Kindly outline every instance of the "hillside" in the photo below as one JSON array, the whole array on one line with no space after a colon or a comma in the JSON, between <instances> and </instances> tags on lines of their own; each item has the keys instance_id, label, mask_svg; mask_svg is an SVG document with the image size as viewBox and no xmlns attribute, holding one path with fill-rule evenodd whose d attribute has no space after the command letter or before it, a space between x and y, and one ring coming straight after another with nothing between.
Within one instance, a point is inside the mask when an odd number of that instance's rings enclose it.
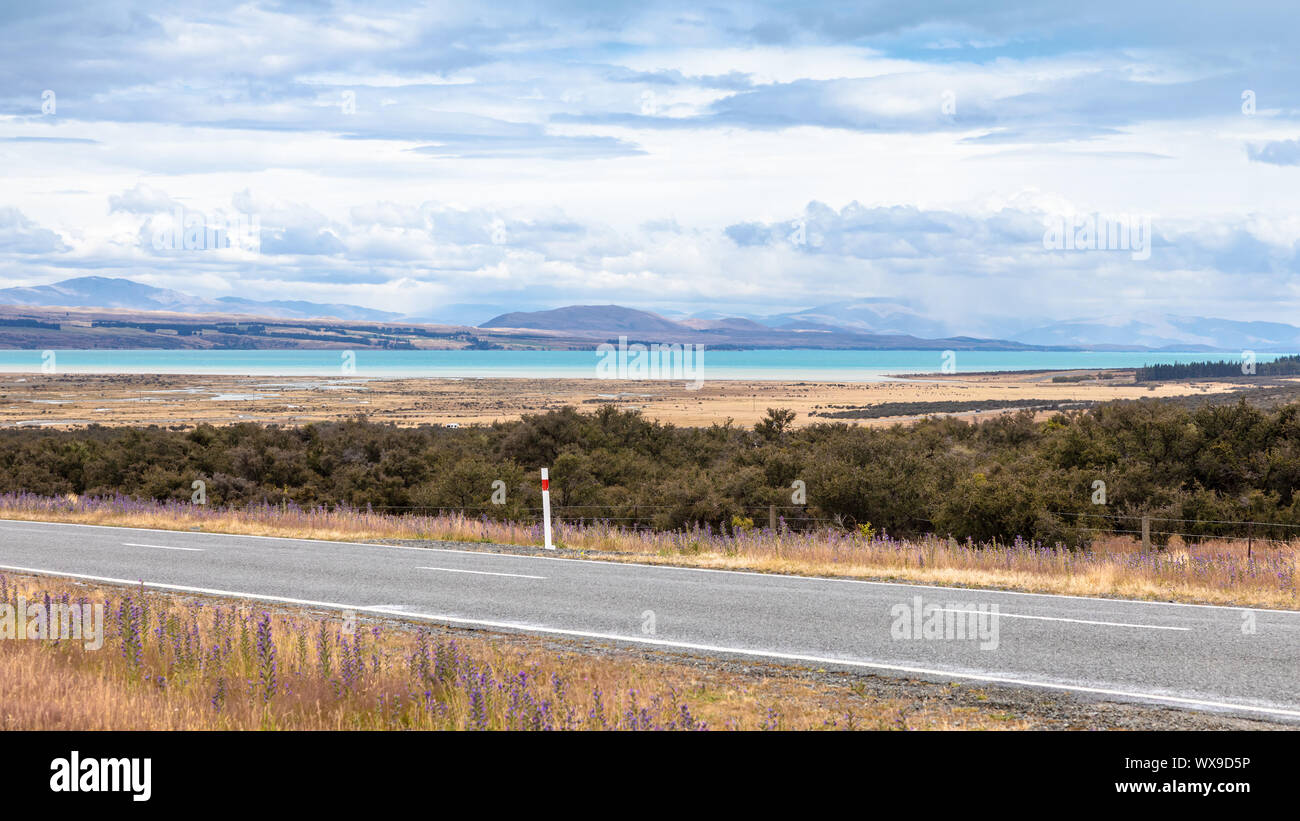
<instances>
[{"instance_id":1,"label":"hillside","mask_svg":"<svg viewBox=\"0 0 1300 821\"><path fill-rule=\"evenodd\" d=\"M550 310L531 312L514 312L501 315L480 324L480 328L519 328L579 332L654 334L680 332L684 326L649 312L613 305L600 306L571 306Z\"/></svg>"},{"instance_id":2,"label":"hillside","mask_svg":"<svg viewBox=\"0 0 1300 821\"><path fill-rule=\"evenodd\" d=\"M305 301L258 301L240 297L202 298L178 291L151 286L128 279L90 276L65 280L49 285L0 289L0 305L83 308L103 308L136 311L169 311L193 314L217 313L282 318L333 318L366 321L384 321L398 318L400 314L349 305L316 303Z\"/></svg>"},{"instance_id":3,"label":"hillside","mask_svg":"<svg viewBox=\"0 0 1300 821\"><path fill-rule=\"evenodd\" d=\"M790 319L782 327L773 327L745 318L689 319L674 321L650 312L613 305L601 306L573 306L543 311L506 313L482 323L480 329L513 329L556 332L571 337L603 342L625 336L635 342L659 342L708 345L719 348L779 348L973 350L1040 350L1044 348L1012 341L963 337L925 338L899 333L881 333Z\"/></svg>"}]
</instances>

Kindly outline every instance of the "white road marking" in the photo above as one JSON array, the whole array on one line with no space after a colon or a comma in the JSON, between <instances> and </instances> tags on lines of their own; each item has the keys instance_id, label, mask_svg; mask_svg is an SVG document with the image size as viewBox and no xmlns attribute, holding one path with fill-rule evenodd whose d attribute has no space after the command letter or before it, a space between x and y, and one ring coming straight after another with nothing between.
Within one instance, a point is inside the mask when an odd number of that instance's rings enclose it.
<instances>
[{"instance_id":1,"label":"white road marking","mask_svg":"<svg viewBox=\"0 0 1300 821\"><path fill-rule=\"evenodd\" d=\"M826 665L883 670L921 675L1107 696L1203 708L1255 713L1300 719L1300 710L1172 696L1158 693L1146 693L994 676L765 650L719 646L652 638L641 635L624 635L440 615L407 612L382 608L215 589L71 573L63 571L0 565L0 569L132 586L315 607L376 613L445 623L605 640L752 657L805 662Z\"/></svg>"},{"instance_id":2,"label":"white road marking","mask_svg":"<svg viewBox=\"0 0 1300 821\"><path fill-rule=\"evenodd\" d=\"M144 528L0 518L0 526L7 522L30 524L117 530L127 530L196 536L216 536L277 541L304 542L313 544L437 552L499 558L553 561L594 564L610 567L639 567L653 569L752 576L762 578L952 591L998 595L1067 599L1090 602L1230 610L1239 613L1246 610L1257 613L1271 613L1300 616L1300 610L1252 607L1240 605L1224 605L1043 593L975 587L959 587L917 583L880 581L863 579L785 574L676 565L627 562L604 559L586 559L446 548L419 547L371 542L367 543L305 538L234 534L206 531L181 531L156 528Z\"/></svg>"},{"instance_id":3,"label":"white road marking","mask_svg":"<svg viewBox=\"0 0 1300 821\"><path fill-rule=\"evenodd\" d=\"M1126 623L1077 619L1061 617L1051 617L988 611L982 611L998 618L1012 618L1064 622L1093 625L1153 629L1179 631L1190 631L1192 628L1144 624ZM980 614L980 610L969 608L939 608L939 612L971 613Z\"/></svg>"},{"instance_id":4,"label":"white road marking","mask_svg":"<svg viewBox=\"0 0 1300 821\"><path fill-rule=\"evenodd\" d=\"M123 546L129 546L181 551L204 552L204 549L172 546L134 543L122 543Z\"/></svg>"},{"instance_id":5,"label":"white road marking","mask_svg":"<svg viewBox=\"0 0 1300 821\"><path fill-rule=\"evenodd\" d=\"M495 576L500 576L544 580L546 577L532 575L483 571L437 567L417 567L416 569L456 573Z\"/></svg>"}]
</instances>

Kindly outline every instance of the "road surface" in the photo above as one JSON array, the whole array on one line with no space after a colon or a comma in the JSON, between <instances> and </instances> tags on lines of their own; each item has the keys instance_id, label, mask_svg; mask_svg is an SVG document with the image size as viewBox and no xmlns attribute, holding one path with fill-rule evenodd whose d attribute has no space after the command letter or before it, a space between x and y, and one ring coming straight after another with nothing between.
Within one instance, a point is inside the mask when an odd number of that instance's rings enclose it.
<instances>
[{"instance_id":1,"label":"road surface","mask_svg":"<svg viewBox=\"0 0 1300 821\"><path fill-rule=\"evenodd\" d=\"M981 682L1067 691L1088 698L1138 701L1300 723L1300 612L1087 598L641 565L545 556L481 552L447 542L442 549L0 520L0 571L35 572L261 600L392 615L443 623L657 646L691 652L950 681Z\"/></svg>"}]
</instances>

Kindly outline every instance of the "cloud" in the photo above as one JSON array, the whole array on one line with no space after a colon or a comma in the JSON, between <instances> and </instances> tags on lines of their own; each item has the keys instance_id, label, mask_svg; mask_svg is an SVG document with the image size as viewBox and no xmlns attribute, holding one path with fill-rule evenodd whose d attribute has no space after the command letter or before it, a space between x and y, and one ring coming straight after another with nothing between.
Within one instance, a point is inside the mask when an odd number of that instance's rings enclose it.
<instances>
[{"instance_id":1,"label":"cloud","mask_svg":"<svg viewBox=\"0 0 1300 821\"><path fill-rule=\"evenodd\" d=\"M1048 125L1003 126L977 135L963 138L962 143L981 144L1034 144L1039 145L1093 140L1098 138L1115 136L1124 133L1121 129L1100 126L1089 123L1059 123Z\"/></svg>"},{"instance_id":2,"label":"cloud","mask_svg":"<svg viewBox=\"0 0 1300 821\"><path fill-rule=\"evenodd\" d=\"M634 144L616 138L595 136L561 137L538 134L528 137L442 134L432 137L438 140L437 144L419 146L410 150L430 157L471 159L522 157L544 157L552 159L586 160L634 155L645 153ZM427 135L421 139L431 139Z\"/></svg>"},{"instance_id":3,"label":"cloud","mask_svg":"<svg viewBox=\"0 0 1300 821\"><path fill-rule=\"evenodd\" d=\"M35 224L16 208L9 206L0 206L0 252L30 255L56 253L62 254L70 250L58 234Z\"/></svg>"},{"instance_id":4,"label":"cloud","mask_svg":"<svg viewBox=\"0 0 1300 821\"><path fill-rule=\"evenodd\" d=\"M839 210L813 201L796 218L772 223L742 223L729 226L722 232L740 248L776 250L787 256L798 255L836 260L845 266L855 260L870 262L882 271L899 274L924 270L946 278L1038 275L1048 266L1068 271L1070 276L1110 277L1124 269L1141 278L1154 271L1199 279L1209 275L1271 277L1280 289L1285 278L1300 270L1300 244L1268 236L1270 232L1244 219L1230 225L1215 221L1161 219L1139 214L1095 214L1075 209L1059 212L1036 207L1005 207L995 212L967 213L948 210L925 210L910 206L865 207L853 201ZM1083 218L1125 220L1127 225L1150 223L1150 256L1097 246L1073 251L1048 250L1043 244L1047 227L1069 214L1081 225Z\"/></svg>"},{"instance_id":5,"label":"cloud","mask_svg":"<svg viewBox=\"0 0 1300 821\"><path fill-rule=\"evenodd\" d=\"M68 144L99 144L98 140L86 138L58 137L36 136L7 136L5 137L0 137L0 142L21 143L25 143Z\"/></svg>"},{"instance_id":6,"label":"cloud","mask_svg":"<svg viewBox=\"0 0 1300 821\"><path fill-rule=\"evenodd\" d=\"M638 71L618 66L604 71L603 77L610 82L679 87L696 87L737 91L752 88L756 82L752 73L737 71L714 75L688 75L677 69L650 71Z\"/></svg>"},{"instance_id":7,"label":"cloud","mask_svg":"<svg viewBox=\"0 0 1300 821\"><path fill-rule=\"evenodd\" d=\"M801 215L790 220L770 224L746 223L729 226L723 232L741 247L783 246L799 253L851 257L860 259L941 258L972 252L979 246L987 247L990 253L1006 253L1010 245L1033 251L1039 249L1045 224L1042 214L1008 210L989 215L970 215L952 211L924 210L912 206L866 207L854 201L838 211L822 203L812 202L807 205Z\"/></svg>"},{"instance_id":8,"label":"cloud","mask_svg":"<svg viewBox=\"0 0 1300 821\"><path fill-rule=\"evenodd\" d=\"M354 206L350 210L351 221L358 226L380 226L388 228L427 229L430 221L430 214L427 208L406 205L389 201Z\"/></svg>"},{"instance_id":9,"label":"cloud","mask_svg":"<svg viewBox=\"0 0 1300 821\"><path fill-rule=\"evenodd\" d=\"M264 253L273 254L310 255L329 255L340 254L345 250L345 246L333 232L327 229L321 230L301 226L275 229L263 229L261 233L261 248Z\"/></svg>"},{"instance_id":10,"label":"cloud","mask_svg":"<svg viewBox=\"0 0 1300 821\"><path fill-rule=\"evenodd\" d=\"M724 229L724 233L740 247L762 246L769 244L773 238L773 229L759 223L749 222L729 226Z\"/></svg>"},{"instance_id":11,"label":"cloud","mask_svg":"<svg viewBox=\"0 0 1300 821\"><path fill-rule=\"evenodd\" d=\"M182 205L163 191L141 183L120 193L109 197L109 213L123 213L149 215L171 211Z\"/></svg>"},{"instance_id":12,"label":"cloud","mask_svg":"<svg viewBox=\"0 0 1300 821\"><path fill-rule=\"evenodd\" d=\"M1300 165L1300 140L1284 140L1268 142L1262 145L1248 145L1247 151L1250 161L1282 166L1289 166Z\"/></svg>"},{"instance_id":13,"label":"cloud","mask_svg":"<svg viewBox=\"0 0 1300 821\"><path fill-rule=\"evenodd\" d=\"M1048 306L1070 317L1107 309L1120 291L1142 300L1167 298L1172 289L1223 308L1268 295L1286 295L1300 266L1295 228L1274 221L1154 220L1155 245L1148 260L1115 250L1051 251L1042 245L1047 218L1055 214L1043 198L1023 197L996 209L970 210L810 202L779 220L747 220L709 231L664 216L626 231L557 210L461 208L434 201L411 203L388 200L352 205L343 219L332 219L311 206L240 192L230 203L262 220L262 248L256 256L168 250L156 253L146 243L153 220L170 220L169 212L149 216L136 255L117 255L73 246L49 277L65 278L69 268L91 269L216 296L232 293L251 298L286 298L309 291L320 301L345 302L416 315L435 304L490 300L497 304L613 303L694 310L723 308L767 313L863 298L907 300L957 333L1004 336L1007 322L1019 315L1048 316ZM51 246L30 243L40 230L13 208L0 211L0 253L40 253ZM13 225L29 240L26 247L9 242ZM210 280L228 283L229 290L198 287Z\"/></svg>"}]
</instances>

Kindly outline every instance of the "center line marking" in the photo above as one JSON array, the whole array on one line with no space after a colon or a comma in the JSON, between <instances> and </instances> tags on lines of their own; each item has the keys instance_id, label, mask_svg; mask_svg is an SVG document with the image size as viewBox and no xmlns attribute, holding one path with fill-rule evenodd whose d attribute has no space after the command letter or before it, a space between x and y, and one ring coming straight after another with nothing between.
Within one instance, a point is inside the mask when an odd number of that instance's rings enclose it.
<instances>
[{"instance_id":1,"label":"center line marking","mask_svg":"<svg viewBox=\"0 0 1300 821\"><path fill-rule=\"evenodd\" d=\"M501 576L542 580L546 577L532 575L482 571L459 569L436 567L417 567L417 569L456 573L496 576Z\"/></svg>"},{"instance_id":2,"label":"center line marking","mask_svg":"<svg viewBox=\"0 0 1300 821\"><path fill-rule=\"evenodd\" d=\"M1063 622L1096 625L1179 631L1190 631L1192 628L1182 627L1087 620L1059 617L1052 617L1016 614L1001 612L986 611L988 615L1000 618L1015 618ZM939 612L972 613L979 613L980 611L973 609L949 608L941 608Z\"/></svg>"},{"instance_id":3,"label":"center line marking","mask_svg":"<svg viewBox=\"0 0 1300 821\"><path fill-rule=\"evenodd\" d=\"M502 553L470 548L463 549L422 547L371 542L353 542L281 536L269 536L199 531L189 535L262 540L276 542L303 542L322 547L357 547L469 555L482 558L568 562L574 564L596 564L611 568L639 568L754 577L771 580L850 584L874 587L900 587L968 593L973 592L992 595L1063 599L1106 605L1138 605L1240 611L1238 606L1049 593L984 588L954 587L931 583L884 581L870 579L789 574L665 564L651 564L609 559L585 559L573 557ZM177 529L96 525L68 522L57 522L0 517L0 529L12 532L40 532L8 527L13 523L29 525L174 534ZM1300 615L1300 610L1252 607L1253 612L1276 614L1291 617Z\"/></svg>"},{"instance_id":4,"label":"center line marking","mask_svg":"<svg viewBox=\"0 0 1300 821\"><path fill-rule=\"evenodd\" d=\"M123 546L130 546L172 550L198 552L204 552L204 549L184 547L167 546L135 543L122 543Z\"/></svg>"}]
</instances>

